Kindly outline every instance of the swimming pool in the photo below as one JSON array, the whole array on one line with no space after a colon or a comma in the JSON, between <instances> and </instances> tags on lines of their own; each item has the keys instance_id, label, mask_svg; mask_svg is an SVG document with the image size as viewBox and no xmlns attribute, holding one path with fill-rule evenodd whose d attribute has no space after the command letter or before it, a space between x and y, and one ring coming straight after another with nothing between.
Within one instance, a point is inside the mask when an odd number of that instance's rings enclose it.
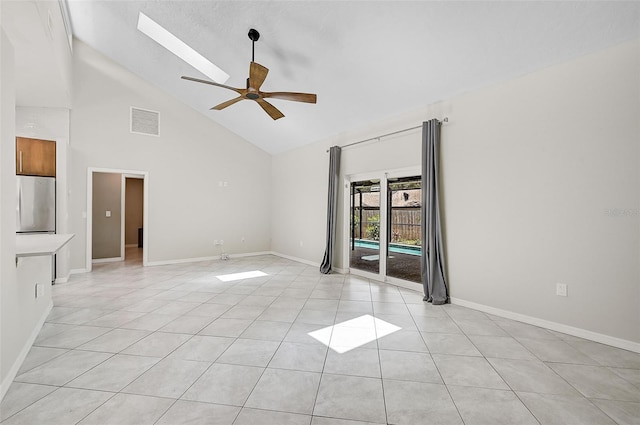
<instances>
[{"instance_id":1,"label":"swimming pool","mask_svg":"<svg viewBox=\"0 0 640 425\"><path fill-rule=\"evenodd\" d=\"M392 243L388 245L391 252L420 256L422 251L421 246L414 246L399 244ZM379 243L380 242L376 241L357 239L355 241L355 246L357 247L374 249L379 250Z\"/></svg>"}]
</instances>

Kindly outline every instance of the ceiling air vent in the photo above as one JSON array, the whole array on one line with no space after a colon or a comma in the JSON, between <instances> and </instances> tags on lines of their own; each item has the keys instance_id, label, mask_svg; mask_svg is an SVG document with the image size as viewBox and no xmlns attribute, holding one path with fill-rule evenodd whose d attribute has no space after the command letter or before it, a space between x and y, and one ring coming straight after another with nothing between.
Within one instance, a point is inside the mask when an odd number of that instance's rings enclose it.
<instances>
[{"instance_id":1,"label":"ceiling air vent","mask_svg":"<svg viewBox=\"0 0 640 425\"><path fill-rule=\"evenodd\" d=\"M159 136L159 112L133 107L131 107L131 124L130 131L133 133L156 136Z\"/></svg>"}]
</instances>

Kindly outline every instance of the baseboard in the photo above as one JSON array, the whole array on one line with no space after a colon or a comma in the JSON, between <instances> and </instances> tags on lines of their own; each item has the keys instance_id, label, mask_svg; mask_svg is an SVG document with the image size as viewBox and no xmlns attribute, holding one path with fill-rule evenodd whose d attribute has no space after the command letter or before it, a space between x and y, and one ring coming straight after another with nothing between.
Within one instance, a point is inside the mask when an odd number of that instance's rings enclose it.
<instances>
[{"instance_id":1,"label":"baseboard","mask_svg":"<svg viewBox=\"0 0 640 425\"><path fill-rule=\"evenodd\" d=\"M635 342L567 325L505 310L451 297L451 303L485 312L497 316L518 321L540 327L596 342L623 349L635 352L640 354L640 343Z\"/></svg>"},{"instance_id":2,"label":"baseboard","mask_svg":"<svg viewBox=\"0 0 640 425\"><path fill-rule=\"evenodd\" d=\"M71 272L70 274L64 277L56 277L55 281L56 285L58 283L67 283L69 280Z\"/></svg>"},{"instance_id":3,"label":"baseboard","mask_svg":"<svg viewBox=\"0 0 640 425\"><path fill-rule=\"evenodd\" d=\"M84 268L80 269L71 269L70 271L70 275L79 274L88 273L89 271L88 269Z\"/></svg>"},{"instance_id":4,"label":"baseboard","mask_svg":"<svg viewBox=\"0 0 640 425\"><path fill-rule=\"evenodd\" d=\"M156 266L169 265L189 263L201 262L206 261L221 261L220 255L214 255L216 256L200 257L190 258L169 260L153 261L148 261L146 266ZM234 254L228 254L230 259L236 258L257 256L264 255L268 255L272 252L265 251L263 252L240 253Z\"/></svg>"},{"instance_id":5,"label":"baseboard","mask_svg":"<svg viewBox=\"0 0 640 425\"><path fill-rule=\"evenodd\" d=\"M263 251L261 252L242 253L234 254L229 254L230 258L235 258L250 257L268 255L269 255L273 254L269 251Z\"/></svg>"},{"instance_id":6,"label":"baseboard","mask_svg":"<svg viewBox=\"0 0 640 425\"><path fill-rule=\"evenodd\" d=\"M199 262L206 261L219 260L220 256L211 256L207 257L200 257L180 259L167 260L153 261L147 261L146 266L156 266L169 265L189 263Z\"/></svg>"},{"instance_id":7,"label":"baseboard","mask_svg":"<svg viewBox=\"0 0 640 425\"><path fill-rule=\"evenodd\" d=\"M10 369L7 375L0 384L0 401L2 401L28 354L40 331L47 317L51 311L53 306L53 301L51 301L34 328L29 338L21 350L19 355Z\"/></svg>"},{"instance_id":8,"label":"baseboard","mask_svg":"<svg viewBox=\"0 0 640 425\"><path fill-rule=\"evenodd\" d=\"M107 263L124 261L124 258L122 257L112 257L112 258L92 259L92 263L94 264Z\"/></svg>"},{"instance_id":9,"label":"baseboard","mask_svg":"<svg viewBox=\"0 0 640 425\"><path fill-rule=\"evenodd\" d=\"M318 263L304 259L272 251L271 250L270 254L283 258L301 263L311 266L317 267L319 268L320 267L320 263Z\"/></svg>"}]
</instances>

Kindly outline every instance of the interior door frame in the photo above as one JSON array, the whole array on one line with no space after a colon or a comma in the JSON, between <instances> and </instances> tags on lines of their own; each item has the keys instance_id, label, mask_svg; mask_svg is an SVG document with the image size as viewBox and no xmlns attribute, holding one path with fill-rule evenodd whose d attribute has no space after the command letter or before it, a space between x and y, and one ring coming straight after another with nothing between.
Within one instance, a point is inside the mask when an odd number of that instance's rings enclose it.
<instances>
[{"instance_id":1,"label":"interior door frame","mask_svg":"<svg viewBox=\"0 0 640 425\"><path fill-rule=\"evenodd\" d=\"M121 189L125 181L125 176L130 177L135 177L143 179L143 228L145 229L143 233L143 266L147 266L148 262L148 221L149 175L149 171L130 170L96 167L88 167L87 172L87 194L86 241L86 250L85 267L88 273L92 270L93 261L92 258L92 231L93 225L92 221L93 203L93 173L108 173L121 174ZM124 215L121 216L121 257L124 258ZM124 211L124 202L122 202L123 193L121 193L121 212Z\"/></svg>"},{"instance_id":2,"label":"interior door frame","mask_svg":"<svg viewBox=\"0 0 640 425\"><path fill-rule=\"evenodd\" d=\"M374 172L349 174L344 176L343 221L343 263L348 273L374 280L383 282L413 290L422 290L419 283L404 280L386 275L386 263L388 244L387 238L388 236L388 179L392 178L421 176L421 171L420 167L409 167L407 168L396 169L385 171L385 170ZM374 179L380 179L380 238L379 251L380 261L378 274L364 271L350 267L350 246L349 242L351 235L350 222L351 224L351 183L354 182Z\"/></svg>"},{"instance_id":3,"label":"interior door frame","mask_svg":"<svg viewBox=\"0 0 640 425\"><path fill-rule=\"evenodd\" d=\"M143 180L143 192L144 190L144 176L137 174L124 174L124 172L121 176L121 217L124 217L121 221L121 258L126 259L125 253L126 245L125 236L126 238L126 179L136 179ZM143 244L143 253L144 251L144 242ZM144 225L144 218L143 220L143 227ZM144 230L143 232L143 239L144 237ZM144 211L144 205L143 208Z\"/></svg>"}]
</instances>

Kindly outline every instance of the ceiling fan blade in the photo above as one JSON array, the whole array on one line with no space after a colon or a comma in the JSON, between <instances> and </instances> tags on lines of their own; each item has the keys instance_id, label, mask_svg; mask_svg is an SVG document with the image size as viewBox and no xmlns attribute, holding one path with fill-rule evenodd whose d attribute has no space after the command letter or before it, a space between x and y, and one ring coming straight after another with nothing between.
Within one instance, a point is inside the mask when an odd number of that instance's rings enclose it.
<instances>
[{"instance_id":1,"label":"ceiling fan blade","mask_svg":"<svg viewBox=\"0 0 640 425\"><path fill-rule=\"evenodd\" d=\"M316 103L317 99L317 95L315 94L304 93L286 92L262 92L262 98L273 98L299 102L312 103Z\"/></svg>"},{"instance_id":2,"label":"ceiling fan blade","mask_svg":"<svg viewBox=\"0 0 640 425\"><path fill-rule=\"evenodd\" d=\"M236 103L241 100L246 99L242 96L239 96L239 97L232 99L215 106L210 109L212 110L221 110Z\"/></svg>"},{"instance_id":3,"label":"ceiling fan blade","mask_svg":"<svg viewBox=\"0 0 640 425\"><path fill-rule=\"evenodd\" d=\"M235 91L235 92L240 93L242 89L240 89L225 85L206 80L199 79L193 77L183 76L180 78L187 80L202 83L211 85L224 88Z\"/></svg>"},{"instance_id":4,"label":"ceiling fan blade","mask_svg":"<svg viewBox=\"0 0 640 425\"><path fill-rule=\"evenodd\" d=\"M250 83L249 86L257 91L258 91L266 78L269 70L265 67L257 63L252 61L250 65L250 70L249 79Z\"/></svg>"},{"instance_id":5,"label":"ceiling fan blade","mask_svg":"<svg viewBox=\"0 0 640 425\"><path fill-rule=\"evenodd\" d=\"M276 120L285 116L283 114L274 106L268 102L262 99L257 99L256 102L263 108L265 112L270 115L273 120Z\"/></svg>"}]
</instances>

